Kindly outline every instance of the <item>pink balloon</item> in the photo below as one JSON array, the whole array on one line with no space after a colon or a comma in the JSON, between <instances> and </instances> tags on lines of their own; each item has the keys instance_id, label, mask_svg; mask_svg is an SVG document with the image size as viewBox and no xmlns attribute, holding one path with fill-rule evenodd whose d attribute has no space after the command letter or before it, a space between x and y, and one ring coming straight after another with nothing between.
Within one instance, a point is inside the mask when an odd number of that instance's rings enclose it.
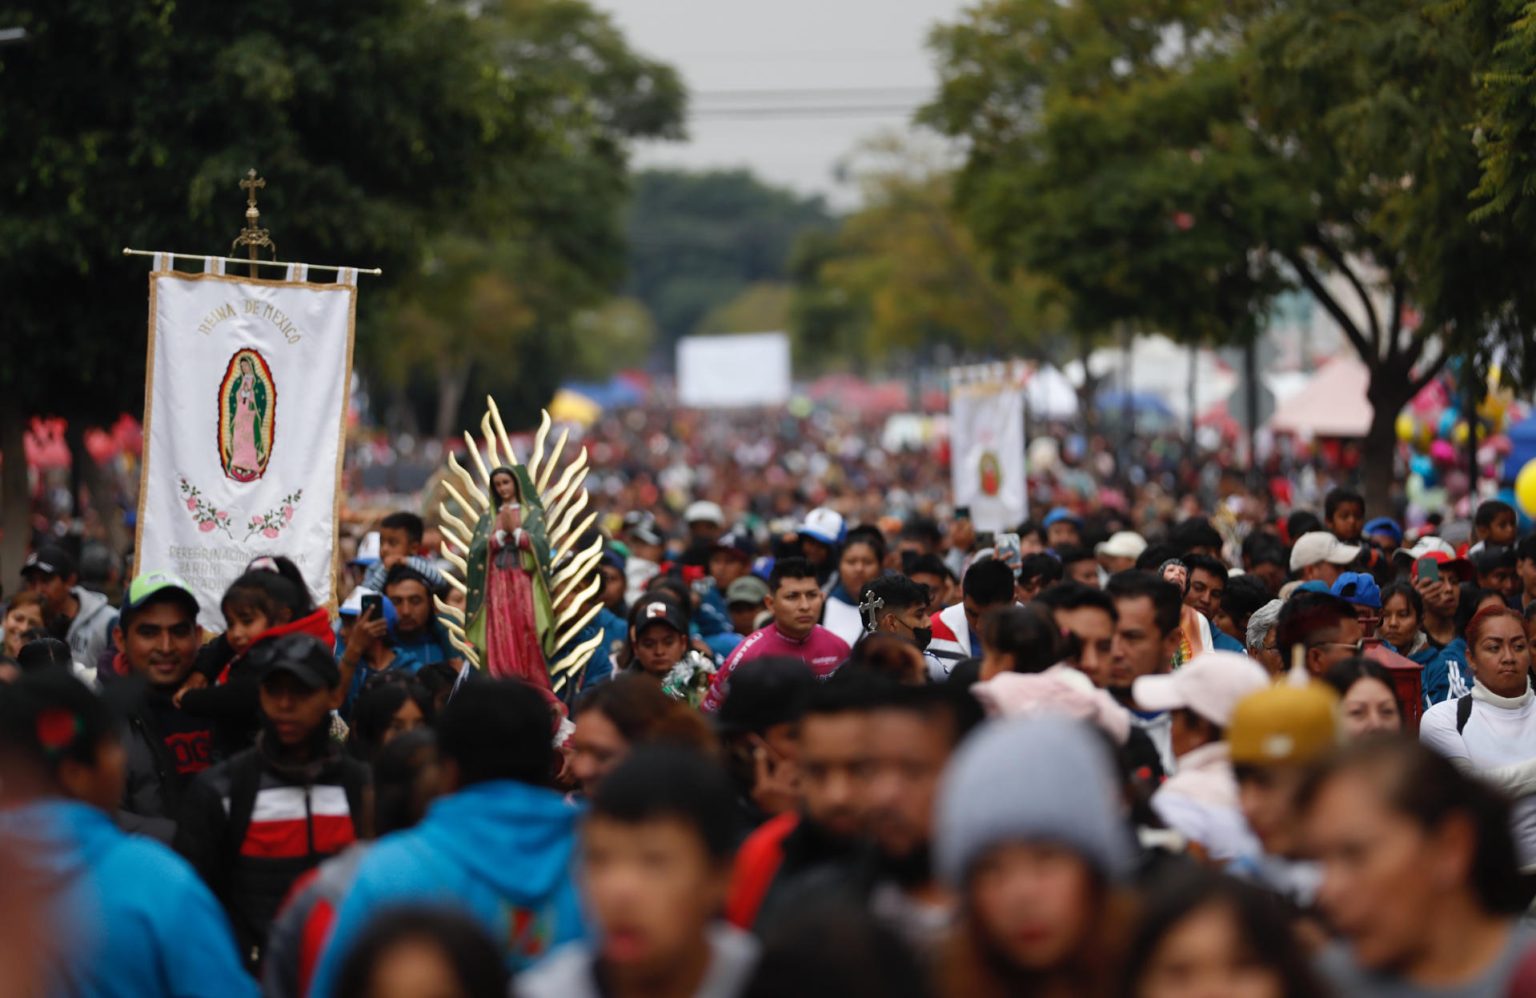
<instances>
[{"instance_id":1,"label":"pink balloon","mask_svg":"<svg viewBox=\"0 0 1536 998\"><path fill-rule=\"evenodd\" d=\"M1456 450L1450 442L1445 440L1434 440L1430 447L1430 457L1436 461L1451 463L1456 462Z\"/></svg>"}]
</instances>

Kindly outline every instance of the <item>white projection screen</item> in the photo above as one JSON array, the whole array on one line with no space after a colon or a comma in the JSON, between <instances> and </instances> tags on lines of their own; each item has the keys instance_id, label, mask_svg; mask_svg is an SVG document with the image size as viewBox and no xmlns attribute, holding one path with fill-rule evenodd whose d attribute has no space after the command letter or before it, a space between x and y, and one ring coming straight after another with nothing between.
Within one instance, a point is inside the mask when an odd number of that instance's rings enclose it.
<instances>
[{"instance_id":1,"label":"white projection screen","mask_svg":"<svg viewBox=\"0 0 1536 998\"><path fill-rule=\"evenodd\" d=\"M684 337L678 342L676 358L679 402L685 406L695 408L730 408L783 405L791 396L791 363L789 337L781 331L738 335Z\"/></svg>"}]
</instances>

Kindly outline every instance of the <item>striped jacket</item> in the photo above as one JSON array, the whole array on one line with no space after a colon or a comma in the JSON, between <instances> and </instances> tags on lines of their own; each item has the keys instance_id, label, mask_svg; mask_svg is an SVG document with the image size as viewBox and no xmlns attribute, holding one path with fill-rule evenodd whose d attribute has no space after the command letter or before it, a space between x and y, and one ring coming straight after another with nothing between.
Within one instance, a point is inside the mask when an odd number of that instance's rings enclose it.
<instances>
[{"instance_id":1,"label":"striped jacket","mask_svg":"<svg viewBox=\"0 0 1536 998\"><path fill-rule=\"evenodd\" d=\"M304 873L356 842L363 811L363 791L370 777L366 764L345 756L328 742L324 756L305 767L283 766L264 754L259 744L202 773L192 785L183 804L175 842L176 849L194 866L226 909L249 969L256 970L270 927L291 887Z\"/></svg>"}]
</instances>

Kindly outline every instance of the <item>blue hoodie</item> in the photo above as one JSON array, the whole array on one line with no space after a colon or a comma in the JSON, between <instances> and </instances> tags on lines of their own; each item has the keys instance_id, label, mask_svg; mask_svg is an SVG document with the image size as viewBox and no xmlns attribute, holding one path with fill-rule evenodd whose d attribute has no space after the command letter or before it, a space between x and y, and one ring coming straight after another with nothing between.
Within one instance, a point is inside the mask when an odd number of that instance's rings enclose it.
<instances>
[{"instance_id":1,"label":"blue hoodie","mask_svg":"<svg viewBox=\"0 0 1536 998\"><path fill-rule=\"evenodd\" d=\"M503 948L511 970L518 973L561 944L586 938L571 870L580 811L556 792L512 781L497 781L472 785L434 802L420 825L379 839L361 863L353 887L339 910L311 986L311 998L330 998L342 963L368 921L382 909L403 905L436 905L453 909L476 919Z\"/></svg>"},{"instance_id":2,"label":"blue hoodie","mask_svg":"<svg viewBox=\"0 0 1536 998\"><path fill-rule=\"evenodd\" d=\"M1442 648L1427 647L1409 657L1423 666L1422 678L1423 704L1425 709L1445 700L1458 698L1471 692L1473 683L1467 656L1468 651L1465 639L1457 637Z\"/></svg>"},{"instance_id":3,"label":"blue hoodie","mask_svg":"<svg viewBox=\"0 0 1536 998\"><path fill-rule=\"evenodd\" d=\"M42 993L135 998L142 996L208 996L212 998L241 998L258 995L255 981L243 970L224 911L189 865L161 843L120 831L105 813L79 802L49 798L0 813L0 833L15 858L46 884L53 900L51 937L61 941L62 951L50 968L53 978Z\"/></svg>"}]
</instances>

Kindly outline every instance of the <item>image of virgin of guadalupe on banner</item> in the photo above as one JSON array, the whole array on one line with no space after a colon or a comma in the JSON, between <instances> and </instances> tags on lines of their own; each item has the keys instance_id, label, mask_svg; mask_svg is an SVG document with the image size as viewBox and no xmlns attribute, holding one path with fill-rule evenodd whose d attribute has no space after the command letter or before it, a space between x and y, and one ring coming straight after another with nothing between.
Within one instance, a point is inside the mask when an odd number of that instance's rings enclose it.
<instances>
[{"instance_id":1,"label":"image of virgin of guadalupe on banner","mask_svg":"<svg viewBox=\"0 0 1536 998\"><path fill-rule=\"evenodd\" d=\"M144 460L141 473L135 571L168 570L184 578L199 598L201 625L217 632L225 626L219 608L224 590L256 556L282 554L298 564L318 602L333 603L331 558L336 546L338 492L349 389L356 294L354 272L343 271L338 282L310 282L302 268L292 267L284 280L227 277L213 260L204 273L177 272L159 258L151 275Z\"/></svg>"}]
</instances>

